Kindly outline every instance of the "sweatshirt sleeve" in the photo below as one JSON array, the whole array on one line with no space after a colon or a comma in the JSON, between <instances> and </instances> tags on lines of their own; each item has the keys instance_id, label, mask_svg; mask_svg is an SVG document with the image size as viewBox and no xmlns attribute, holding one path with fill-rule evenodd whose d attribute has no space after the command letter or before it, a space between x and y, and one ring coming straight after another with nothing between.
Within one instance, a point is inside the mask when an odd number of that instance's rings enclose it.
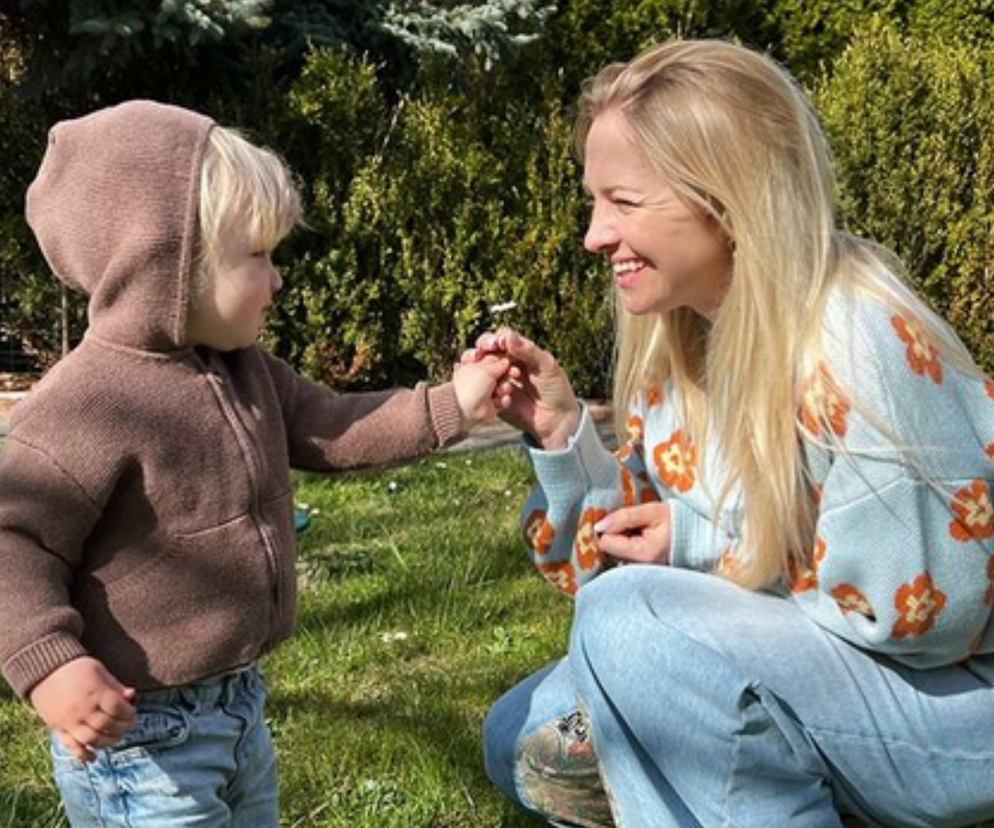
<instances>
[{"instance_id":1,"label":"sweatshirt sleeve","mask_svg":"<svg viewBox=\"0 0 994 828\"><path fill-rule=\"evenodd\" d=\"M856 645L886 654L917 669L957 663L974 653L994 651L990 609L994 598L994 520L990 492L994 481L994 386L982 377L959 370L941 355L910 319L878 309L850 320L851 345L827 350L829 362L818 367L809 384L809 394L831 400L826 422L806 422L815 447L809 453L822 468L815 550L811 569L797 574L790 585L795 601L813 620ZM859 407L851 402L847 388L858 390Z\"/></svg>"},{"instance_id":2,"label":"sweatshirt sleeve","mask_svg":"<svg viewBox=\"0 0 994 828\"><path fill-rule=\"evenodd\" d=\"M0 666L9 685L23 697L40 681L62 665L87 653L80 641L82 620L70 603L69 586L74 568L79 565L83 542L99 517L99 509L46 452L11 436L0 460Z\"/></svg>"},{"instance_id":3,"label":"sweatshirt sleeve","mask_svg":"<svg viewBox=\"0 0 994 828\"><path fill-rule=\"evenodd\" d=\"M466 432L452 382L431 386L422 382L413 387L370 392L341 393L301 376L280 360L266 354L272 376L281 394L291 467L314 471L338 471L396 464L416 459L465 437Z\"/></svg>"},{"instance_id":4,"label":"sweatshirt sleeve","mask_svg":"<svg viewBox=\"0 0 994 828\"><path fill-rule=\"evenodd\" d=\"M621 506L659 499L645 472L640 439L629 440L613 453L603 446L587 407L582 406L580 422L576 433L563 450L549 451L533 448L528 452L538 482L524 504L521 515L521 529L527 551L540 573L554 586L570 596L611 564L599 550L593 527L600 519Z\"/></svg>"}]
</instances>

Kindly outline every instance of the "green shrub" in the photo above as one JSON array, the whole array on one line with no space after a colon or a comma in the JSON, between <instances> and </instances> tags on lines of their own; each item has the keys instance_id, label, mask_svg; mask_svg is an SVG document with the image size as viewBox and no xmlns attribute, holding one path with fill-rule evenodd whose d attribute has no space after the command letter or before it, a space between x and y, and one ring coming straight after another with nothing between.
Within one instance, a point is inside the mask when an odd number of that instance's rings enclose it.
<instances>
[{"instance_id":1,"label":"green shrub","mask_svg":"<svg viewBox=\"0 0 994 828\"><path fill-rule=\"evenodd\" d=\"M893 248L907 265L912 283L958 330L977 358L990 371L994 366L994 297L989 288L994 259L994 190L994 57L989 46L930 38L902 37L891 27L881 25L858 35L820 86L816 96L843 177L843 211L852 229Z\"/></svg>"},{"instance_id":2,"label":"green shrub","mask_svg":"<svg viewBox=\"0 0 994 828\"><path fill-rule=\"evenodd\" d=\"M315 49L290 95L296 159L310 197L309 228L292 241L284 256L286 288L269 334L272 346L313 375L338 386L365 387L447 377L462 350L487 329L506 320L491 315L490 306L512 299L520 306L507 320L557 353L584 393L602 393L610 338L606 285L580 245L586 210L570 148L569 126L554 95L537 104L510 100L504 110L487 109L482 96L458 94L435 84L389 104L370 64L343 54Z\"/></svg>"},{"instance_id":3,"label":"green shrub","mask_svg":"<svg viewBox=\"0 0 994 828\"><path fill-rule=\"evenodd\" d=\"M23 221L23 190L36 170L44 134L53 121L112 100L117 94L143 92L213 113L220 121L246 127L250 135L280 151L302 178L310 223L277 252L286 282L266 334L269 345L305 372L341 387L373 387L447 375L460 352L478 333L505 320L558 354L581 394L607 394L612 333L609 278L581 247L588 209L579 186L580 171L570 152L570 113L581 80L609 61L628 59L649 44L677 35L730 38L771 50L812 90L834 146L843 180L843 213L851 227L894 248L910 266L912 278L936 308L953 322L987 368L994 366L991 318L984 280L991 270L992 0L643 0L606 6L593 0L563 3L547 21L543 6L528 31L547 26L543 38L508 36L521 42L498 65L470 50L458 66L445 62L444 50L408 51L445 22L448 10L410 25L402 38L405 64L397 43L372 57L356 57L355 38L334 35L334 12L288 0L280 8L289 11L258 35L236 26L217 48L176 69L155 61L97 87L85 102L57 93L27 101L11 94L35 40L10 36L0 14L0 294L13 304L0 321L48 362L57 357L59 296ZM488 307L513 299L519 306L510 316L493 319ZM291 47L306 33L318 44L304 54ZM79 302L73 305L74 336L83 328ZM334 49L329 44L349 40L353 51ZM510 15L519 4L498 4ZM55 11L49 26L64 27Z\"/></svg>"}]
</instances>

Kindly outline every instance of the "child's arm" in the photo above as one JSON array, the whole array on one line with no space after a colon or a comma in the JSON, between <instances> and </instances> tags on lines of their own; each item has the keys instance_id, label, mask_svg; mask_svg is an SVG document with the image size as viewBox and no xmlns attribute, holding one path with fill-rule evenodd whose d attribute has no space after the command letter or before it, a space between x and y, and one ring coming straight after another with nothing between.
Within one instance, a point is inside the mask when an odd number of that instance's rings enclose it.
<instances>
[{"instance_id":1,"label":"child's arm","mask_svg":"<svg viewBox=\"0 0 994 828\"><path fill-rule=\"evenodd\" d=\"M507 360L496 357L471 367L459 366L451 381L433 385L421 382L410 388L341 393L300 375L284 362L260 350L275 388L282 411L291 467L326 472L386 466L411 461L465 437L472 425L494 416L493 389L508 367Z\"/></svg>"},{"instance_id":2,"label":"child's arm","mask_svg":"<svg viewBox=\"0 0 994 828\"><path fill-rule=\"evenodd\" d=\"M135 714L134 701L135 689L123 686L98 660L89 657L80 657L63 665L37 684L29 694L30 701L46 724L52 729L69 752L81 761L89 762L96 758L92 749L109 747L119 741L133 725Z\"/></svg>"}]
</instances>

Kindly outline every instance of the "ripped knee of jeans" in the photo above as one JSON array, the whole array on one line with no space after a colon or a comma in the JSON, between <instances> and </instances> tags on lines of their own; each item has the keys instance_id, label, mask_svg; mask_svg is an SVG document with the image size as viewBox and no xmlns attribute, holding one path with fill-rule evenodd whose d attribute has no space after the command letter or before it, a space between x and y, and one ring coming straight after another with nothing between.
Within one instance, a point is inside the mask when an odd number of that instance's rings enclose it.
<instances>
[{"instance_id":1,"label":"ripped knee of jeans","mask_svg":"<svg viewBox=\"0 0 994 828\"><path fill-rule=\"evenodd\" d=\"M547 817L585 828L609 828L614 826L608 794L603 785L585 717L580 711L573 711L538 728L521 742L517 758L518 774L523 791L534 808Z\"/></svg>"}]
</instances>

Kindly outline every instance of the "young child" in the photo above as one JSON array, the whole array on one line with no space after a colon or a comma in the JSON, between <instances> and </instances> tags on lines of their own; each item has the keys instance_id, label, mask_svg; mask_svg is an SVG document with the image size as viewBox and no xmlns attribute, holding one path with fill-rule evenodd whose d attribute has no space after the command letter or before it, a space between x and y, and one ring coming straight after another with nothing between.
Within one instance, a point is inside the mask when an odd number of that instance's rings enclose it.
<instances>
[{"instance_id":1,"label":"young child","mask_svg":"<svg viewBox=\"0 0 994 828\"><path fill-rule=\"evenodd\" d=\"M783 68L762 54L722 41L673 41L651 48L630 62L606 67L583 88L575 132L593 208L584 246L610 263L619 310L614 402L621 419L622 446L608 452L553 356L513 332L486 335L465 358L509 353L514 367L496 389L504 417L528 432L538 486L523 510L524 539L541 573L576 601L568 656L510 689L489 714L485 733L487 770L505 793L556 825L837 827L853 819L889 826L964 826L994 818L994 516L994 384L979 371L955 334L901 283L891 255L837 227L830 153L809 102Z\"/></svg>"},{"instance_id":2,"label":"young child","mask_svg":"<svg viewBox=\"0 0 994 828\"><path fill-rule=\"evenodd\" d=\"M331 471L408 461L461 438L471 425L493 416L491 395L506 360L459 367L449 384L342 396L303 378L255 343L267 309L281 283L269 255L298 221L302 206L290 174L279 158L200 114L155 102L133 101L54 126L38 176L27 193L27 216L49 264L60 279L89 296L89 327L82 344L51 370L15 412L0 471L0 665L13 690L30 701L50 729L56 779L72 826L276 826L278 817L275 758L263 714L265 691L256 666L259 658L291 633L295 616L294 531L290 468Z\"/></svg>"}]
</instances>

